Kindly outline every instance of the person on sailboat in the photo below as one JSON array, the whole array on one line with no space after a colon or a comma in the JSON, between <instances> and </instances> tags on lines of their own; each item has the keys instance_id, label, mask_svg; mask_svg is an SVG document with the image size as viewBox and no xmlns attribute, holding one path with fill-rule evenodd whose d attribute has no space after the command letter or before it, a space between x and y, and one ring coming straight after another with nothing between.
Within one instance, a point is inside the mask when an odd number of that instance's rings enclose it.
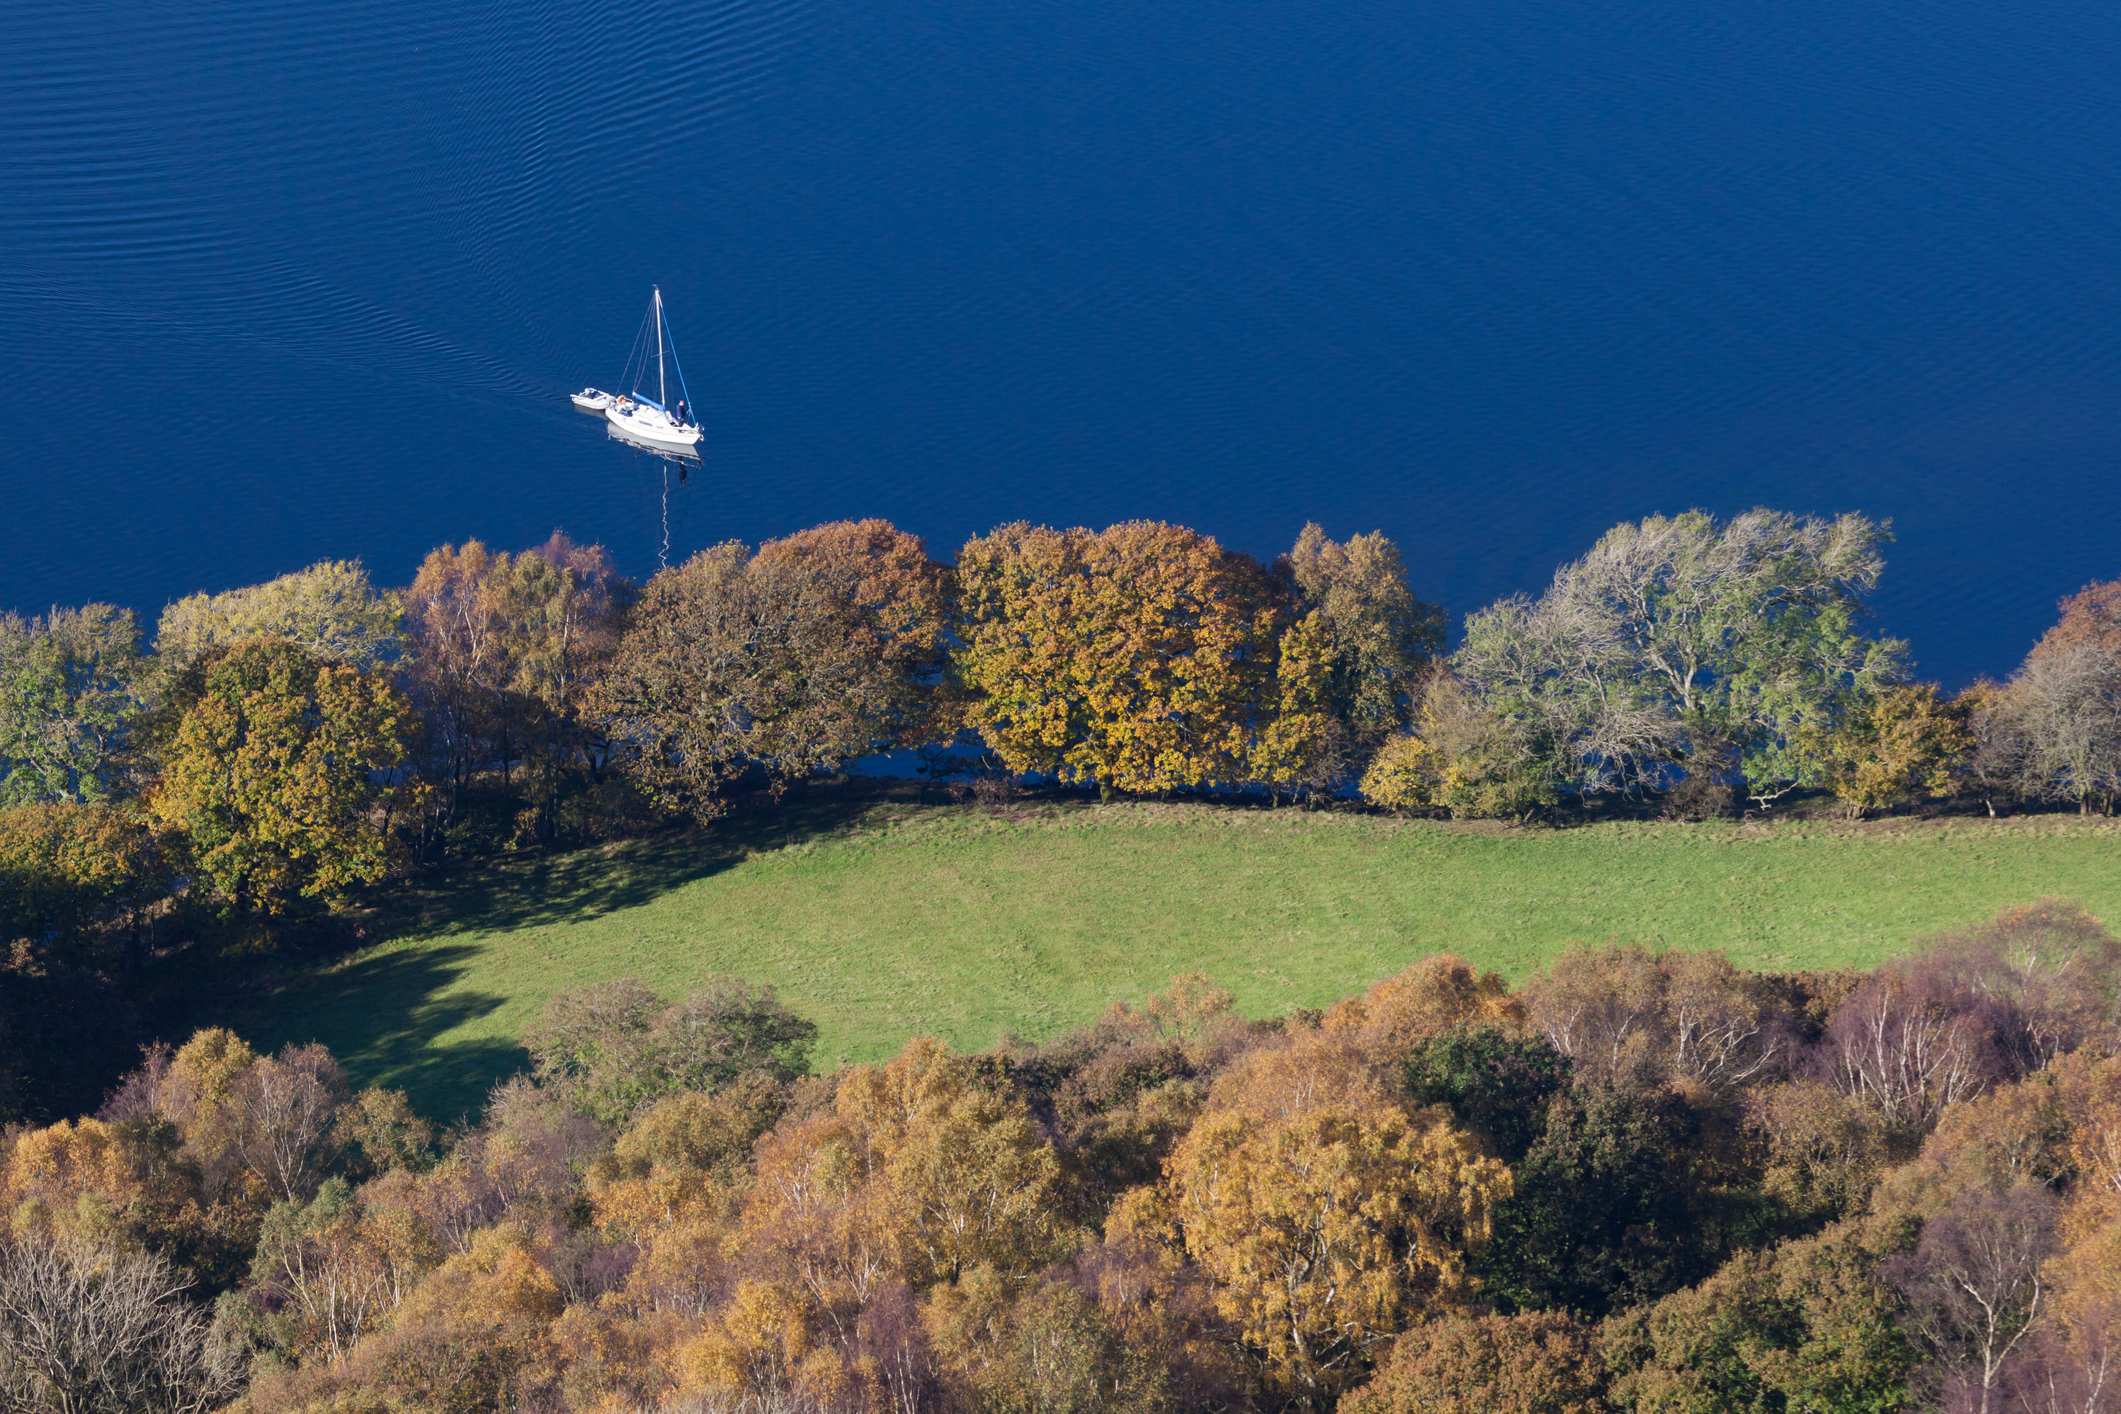
<instances>
[{"instance_id":1,"label":"person on sailboat","mask_svg":"<svg viewBox=\"0 0 2121 1414\"><path fill-rule=\"evenodd\" d=\"M688 423L687 402L681 398L677 403L675 409L677 424L682 427Z\"/></svg>"}]
</instances>

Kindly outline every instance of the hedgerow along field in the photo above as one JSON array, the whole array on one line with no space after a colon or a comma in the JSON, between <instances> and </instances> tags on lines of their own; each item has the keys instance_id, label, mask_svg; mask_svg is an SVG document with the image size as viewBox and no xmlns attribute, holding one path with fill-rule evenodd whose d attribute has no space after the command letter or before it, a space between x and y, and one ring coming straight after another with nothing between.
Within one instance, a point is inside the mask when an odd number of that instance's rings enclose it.
<instances>
[{"instance_id":1,"label":"hedgerow along field","mask_svg":"<svg viewBox=\"0 0 2121 1414\"><path fill-rule=\"evenodd\" d=\"M768 983L820 1028L817 1065L881 1059L918 1033L977 1050L1007 1032L1038 1040L1094 1018L1113 1000L1139 1000L1181 972L1207 972L1255 1017L1332 1002L1430 952L1449 950L1519 981L1572 941L1637 941L1656 947L1725 949L1739 966L1774 970L1873 965L1921 937L2053 893L2111 919L2121 912L2121 822L2058 817L1845 823L1618 823L1533 829L1215 805L1045 803L998 811L887 798L796 808L778 821L469 866L417 890L369 926L372 946L255 981L240 998L212 1009L256 1043L322 1041L361 1083L404 1087L422 1111L444 1119L475 1112L487 1085L525 1063L517 1040L553 993L625 975L675 998L716 972Z\"/></svg>"}]
</instances>

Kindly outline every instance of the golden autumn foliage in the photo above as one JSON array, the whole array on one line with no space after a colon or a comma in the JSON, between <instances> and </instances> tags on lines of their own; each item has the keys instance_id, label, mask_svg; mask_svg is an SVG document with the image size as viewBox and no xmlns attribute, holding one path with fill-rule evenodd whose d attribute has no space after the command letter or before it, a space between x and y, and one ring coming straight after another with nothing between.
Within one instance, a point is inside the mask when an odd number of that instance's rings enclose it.
<instances>
[{"instance_id":1,"label":"golden autumn foliage","mask_svg":"<svg viewBox=\"0 0 2121 1414\"><path fill-rule=\"evenodd\" d=\"M1521 995L1451 954L1430 956L1323 1011L1252 1020L1198 973L1062 1038L965 1057L922 1037L888 1061L822 1077L714 1067L603 1124L556 1068L504 1082L438 1161L399 1097L347 1094L321 1049L260 1056L225 1030L153 1054L100 1116L0 1138L5 1235L187 1252L175 1234L247 1211L244 1262L216 1267L215 1346L251 1361L245 1414L394 1414L522 1408L593 1414L745 1409L860 1414L1341 1409L1353 1414L1652 1414L1744 1409L2023 1409L2030 1392L2100 1414L2091 1384L2121 1343L2121 1059L2109 1055L2112 939L2082 911L2051 901L1943 938L1896 974L1980 1011L1995 1038L1993 1064L1922 1133L1818 1062L1867 995L1856 976L1744 974L1721 958L1615 947L1575 951Z\"/></svg>"},{"instance_id":2,"label":"golden autumn foliage","mask_svg":"<svg viewBox=\"0 0 2121 1414\"><path fill-rule=\"evenodd\" d=\"M1425 957L1358 996L1337 1003L1327 1011L1320 1025L1328 1033L1343 1033L1368 1052L1383 1056L1402 1056L1421 1043L1451 1031L1494 1026L1516 1034L1527 1026L1523 1003L1510 994L1507 982L1496 972L1479 973L1458 956L1446 953Z\"/></svg>"},{"instance_id":3,"label":"golden autumn foliage","mask_svg":"<svg viewBox=\"0 0 2121 1414\"><path fill-rule=\"evenodd\" d=\"M0 1197L4 1197L9 1224L19 1231L53 1224L70 1228L84 1225L91 1233L107 1227L114 1211L136 1198L138 1186L119 1136L110 1126L92 1117L29 1131L18 1138L0 1176Z\"/></svg>"},{"instance_id":4,"label":"golden autumn foliage","mask_svg":"<svg viewBox=\"0 0 2121 1414\"><path fill-rule=\"evenodd\" d=\"M325 662L287 640L257 640L211 651L189 670L176 691L184 709L164 755L164 772L148 798L153 817L185 832L196 868L241 907L281 912L297 897L338 894L353 884L378 880L398 862L398 851L378 812L385 793L372 778L403 763L416 722L411 706L386 680L347 665Z\"/></svg>"},{"instance_id":5,"label":"golden autumn foliage","mask_svg":"<svg viewBox=\"0 0 2121 1414\"><path fill-rule=\"evenodd\" d=\"M1172 1204L1189 1253L1216 1283L1216 1307L1235 1325L1272 1384L1300 1398L1323 1401L1358 1374L1369 1351L1430 1307L1451 1302L1467 1293L1466 1251L1486 1239L1492 1206L1510 1192L1509 1168L1482 1154L1470 1139L1436 1117L1328 1105L1279 1123L1236 1112L1211 1113L1182 1141L1171 1162Z\"/></svg>"},{"instance_id":6,"label":"golden autumn foliage","mask_svg":"<svg viewBox=\"0 0 2121 1414\"><path fill-rule=\"evenodd\" d=\"M130 963L139 965L139 914L167 895L172 885L171 841L151 826L136 808L96 803L38 803L0 809L0 925L9 936L44 939L61 958L93 965L104 962L115 949L130 944Z\"/></svg>"},{"instance_id":7,"label":"golden autumn foliage","mask_svg":"<svg viewBox=\"0 0 2121 1414\"><path fill-rule=\"evenodd\" d=\"M856 1310L887 1279L924 1287L981 1263L1016 1275L1036 1270L1065 1248L1069 1235L1058 1222L1058 1162L1036 1124L1020 1105L975 1083L970 1067L932 1039L920 1038L883 1067L855 1067L842 1077L833 1110L768 1136L759 1149L755 1182L743 1214L747 1240L826 1310Z\"/></svg>"},{"instance_id":8,"label":"golden autumn foliage","mask_svg":"<svg viewBox=\"0 0 2121 1414\"><path fill-rule=\"evenodd\" d=\"M1948 795L1977 744L1970 722L1971 704L1944 698L1934 685L1915 684L1884 688L1858 703L1841 729L1813 745L1836 796L1853 817L1913 799Z\"/></svg>"},{"instance_id":9,"label":"golden autumn foliage","mask_svg":"<svg viewBox=\"0 0 2121 1414\"><path fill-rule=\"evenodd\" d=\"M611 1153L595 1162L588 1173L587 1190L600 1226L617 1233L642 1233L679 1223L720 1220L728 1216L748 1181L753 1144L779 1119L782 1109L777 1085L753 1072L717 1094L679 1093L656 1103L619 1137Z\"/></svg>"},{"instance_id":10,"label":"golden autumn foliage","mask_svg":"<svg viewBox=\"0 0 2121 1414\"><path fill-rule=\"evenodd\" d=\"M1540 1312L1514 1316L1449 1314L1412 1328L1397 1339L1373 1378L1341 1400L1343 1414L1604 1414L1610 1407L1605 1398L1606 1375L1594 1331L1562 1313Z\"/></svg>"},{"instance_id":11,"label":"golden autumn foliage","mask_svg":"<svg viewBox=\"0 0 2121 1414\"><path fill-rule=\"evenodd\" d=\"M1424 1313L1469 1294L1468 1256L1490 1232L1492 1210L1511 1190L1510 1170L1436 1110L1410 1114L1398 1104L1379 1057L1350 1043L1349 1029L1306 1033L1244 1055L1215 1083L1209 1111L1180 1142L1168 1165L1167 1219L1213 1285L1215 1303L1271 1385L1302 1401L1325 1401L1361 1373L1372 1349ZM1156 1221L1137 1203L1130 1221L1153 1230Z\"/></svg>"},{"instance_id":12,"label":"golden autumn foliage","mask_svg":"<svg viewBox=\"0 0 2121 1414\"><path fill-rule=\"evenodd\" d=\"M561 1289L535 1256L528 1235L510 1225L481 1230L468 1252L452 1256L416 1287L394 1314L387 1334L361 1344L341 1369L341 1378L438 1414L461 1414L511 1407L553 1386L559 1378L559 1352L551 1329L567 1303Z\"/></svg>"},{"instance_id":13,"label":"golden autumn foliage","mask_svg":"<svg viewBox=\"0 0 2121 1414\"><path fill-rule=\"evenodd\" d=\"M1261 566L1196 532L1157 522L1129 522L1096 532L1012 524L966 544L957 565L962 621L958 672L974 694L966 717L1014 772L1037 772L1125 791L1146 792L1251 779L1255 733L1286 693L1300 707L1311 689L1279 679L1275 647L1288 613ZM1289 772L1302 755L1300 733L1277 744L1272 771Z\"/></svg>"}]
</instances>

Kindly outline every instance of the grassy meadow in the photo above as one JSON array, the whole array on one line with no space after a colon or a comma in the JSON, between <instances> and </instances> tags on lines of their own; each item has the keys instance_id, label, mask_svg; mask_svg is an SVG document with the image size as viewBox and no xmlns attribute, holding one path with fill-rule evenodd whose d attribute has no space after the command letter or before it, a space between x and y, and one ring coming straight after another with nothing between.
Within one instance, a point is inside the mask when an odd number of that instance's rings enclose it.
<instances>
[{"instance_id":1,"label":"grassy meadow","mask_svg":"<svg viewBox=\"0 0 2121 1414\"><path fill-rule=\"evenodd\" d=\"M1746 825L1625 822L1536 830L1203 805L1043 803L1002 812L884 797L812 804L767 823L479 864L425 885L371 921L364 949L252 976L199 1016L232 1024L257 1043L322 1040L361 1082L404 1086L424 1111L449 1119L475 1108L486 1085L523 1063L516 1039L552 993L629 974L671 996L716 972L767 982L820 1027L817 1063L878 1059L918 1032L977 1049L1005 1032L1043 1039L1192 970L1211 974L1254 1016L1327 1003L1440 949L1520 979L1571 941L1621 939L1668 947L1725 949L1741 966L1774 969L1873 964L1921 936L2050 893L2076 898L2104 917L2121 913L2121 822L2065 818Z\"/></svg>"}]
</instances>

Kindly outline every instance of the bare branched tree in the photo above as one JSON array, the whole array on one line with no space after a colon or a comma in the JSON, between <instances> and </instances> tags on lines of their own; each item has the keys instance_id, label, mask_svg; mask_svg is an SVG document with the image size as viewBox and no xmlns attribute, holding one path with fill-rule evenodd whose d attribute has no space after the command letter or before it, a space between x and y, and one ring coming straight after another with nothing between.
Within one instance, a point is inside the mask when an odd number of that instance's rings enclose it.
<instances>
[{"instance_id":1,"label":"bare branched tree","mask_svg":"<svg viewBox=\"0 0 2121 1414\"><path fill-rule=\"evenodd\" d=\"M1719 953L1655 953L1638 945L1602 949L1576 948L1566 953L1524 993L1529 1015L1555 1048L1571 1058L1585 1078L1640 1084L1688 1078L1724 1092L1780 1070L1788 1060L1789 1026L1767 997Z\"/></svg>"},{"instance_id":2,"label":"bare branched tree","mask_svg":"<svg viewBox=\"0 0 2121 1414\"><path fill-rule=\"evenodd\" d=\"M263 1057L245 1071L231 1090L237 1116L236 1145L245 1165L287 1201L305 1202L324 1176L339 1147L333 1123L348 1096L348 1088L337 1062L323 1046L313 1043L304 1047L287 1046L278 1057Z\"/></svg>"},{"instance_id":3,"label":"bare branched tree","mask_svg":"<svg viewBox=\"0 0 2121 1414\"><path fill-rule=\"evenodd\" d=\"M2008 689L2016 701L2018 729L2023 740L2020 789L2028 798L2073 801L2082 813L2110 810L2121 789L2121 658L2101 645L2088 644L2059 651L2031 655Z\"/></svg>"},{"instance_id":4,"label":"bare branched tree","mask_svg":"<svg viewBox=\"0 0 2121 1414\"><path fill-rule=\"evenodd\" d=\"M2009 1366L2029 1340L2050 1296L2042 1265L2057 1245L2057 1204L2043 1186L2024 1182L2002 1193L1976 1187L1961 1194L1945 1212L1927 1221L1915 1253L1889 1261L1881 1271L1908 1301L1907 1328L1926 1347L1949 1402L1963 1405L1972 1414L2001 1414Z\"/></svg>"},{"instance_id":5,"label":"bare branched tree","mask_svg":"<svg viewBox=\"0 0 2121 1414\"><path fill-rule=\"evenodd\" d=\"M31 1233L0 1243L0 1406L18 1411L52 1411L56 1414L203 1414L234 1394L234 1373L209 1349L207 1313L184 1298L188 1286L162 1259L68 1236Z\"/></svg>"},{"instance_id":6,"label":"bare branched tree","mask_svg":"<svg viewBox=\"0 0 2121 1414\"><path fill-rule=\"evenodd\" d=\"M1828 1079L1844 1092L1874 1104L1892 1122L1921 1130L1933 1125L1945 1106L1975 1097L1995 1078L1998 1065L1991 1021L1977 1005L1922 970L1900 967L1879 970L1833 1013L1820 1054Z\"/></svg>"}]
</instances>

